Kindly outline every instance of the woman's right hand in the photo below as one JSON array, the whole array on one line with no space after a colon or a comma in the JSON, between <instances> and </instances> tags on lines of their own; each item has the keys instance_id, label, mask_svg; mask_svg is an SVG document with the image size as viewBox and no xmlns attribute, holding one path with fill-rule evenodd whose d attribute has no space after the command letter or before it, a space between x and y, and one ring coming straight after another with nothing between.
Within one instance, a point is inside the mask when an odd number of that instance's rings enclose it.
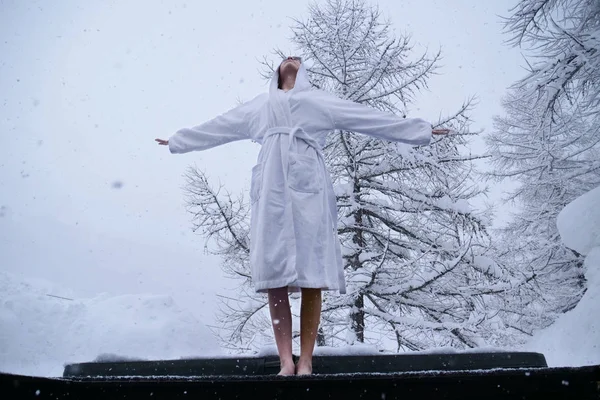
<instances>
[{"instance_id":1,"label":"woman's right hand","mask_svg":"<svg viewBox=\"0 0 600 400\"><path fill-rule=\"evenodd\" d=\"M159 138L155 139L156 143L157 141L159 145L168 145L169 143L169 141L168 140L158 139Z\"/></svg>"}]
</instances>

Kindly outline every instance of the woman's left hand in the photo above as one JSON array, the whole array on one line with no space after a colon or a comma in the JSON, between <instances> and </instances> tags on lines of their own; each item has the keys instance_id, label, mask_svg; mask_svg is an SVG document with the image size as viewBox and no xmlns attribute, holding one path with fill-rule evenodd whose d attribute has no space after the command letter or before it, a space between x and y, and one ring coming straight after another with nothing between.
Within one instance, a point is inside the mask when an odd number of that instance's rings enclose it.
<instances>
[{"instance_id":1,"label":"woman's left hand","mask_svg":"<svg viewBox=\"0 0 600 400\"><path fill-rule=\"evenodd\" d=\"M446 135L450 133L450 129L433 129L432 132L433 135Z\"/></svg>"}]
</instances>

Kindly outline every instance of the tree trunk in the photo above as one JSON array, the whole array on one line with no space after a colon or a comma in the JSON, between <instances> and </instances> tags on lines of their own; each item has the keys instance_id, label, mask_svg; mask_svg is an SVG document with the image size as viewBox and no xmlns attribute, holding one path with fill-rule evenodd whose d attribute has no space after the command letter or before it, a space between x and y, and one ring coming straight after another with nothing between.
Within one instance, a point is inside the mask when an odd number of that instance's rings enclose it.
<instances>
[{"instance_id":1,"label":"tree trunk","mask_svg":"<svg viewBox=\"0 0 600 400\"><path fill-rule=\"evenodd\" d=\"M350 315L351 321L351 328L355 335L357 342L364 343L365 316L364 313L364 296L360 293L355 300L353 310Z\"/></svg>"},{"instance_id":2,"label":"tree trunk","mask_svg":"<svg viewBox=\"0 0 600 400\"><path fill-rule=\"evenodd\" d=\"M354 334L355 340L364 344L365 317L364 312L364 297L362 293L359 293L355 299L353 306L350 312L351 324L351 328ZM359 228L354 233L353 238L353 242L357 245L358 251L350 261L350 264L353 270L357 270L361 267L361 263L359 256L362 251L365 247L365 241L363 237L363 233ZM360 209L354 214L356 227L362 226L363 222L363 211ZM354 193L357 200L360 200L360 187L357 181L355 181L354 188Z\"/></svg>"},{"instance_id":3,"label":"tree trunk","mask_svg":"<svg viewBox=\"0 0 600 400\"><path fill-rule=\"evenodd\" d=\"M317 346L326 346L325 335L323 330L322 327L319 327L317 337Z\"/></svg>"}]
</instances>

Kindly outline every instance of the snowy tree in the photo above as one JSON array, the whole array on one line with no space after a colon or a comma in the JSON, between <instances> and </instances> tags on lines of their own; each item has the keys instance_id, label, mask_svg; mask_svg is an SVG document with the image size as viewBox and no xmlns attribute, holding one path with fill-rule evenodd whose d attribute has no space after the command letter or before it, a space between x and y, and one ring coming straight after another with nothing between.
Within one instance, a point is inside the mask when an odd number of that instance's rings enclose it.
<instances>
[{"instance_id":1,"label":"snowy tree","mask_svg":"<svg viewBox=\"0 0 600 400\"><path fill-rule=\"evenodd\" d=\"M419 350L437 346L476 347L492 336L498 313L487 305L512 285L513 279L497 264L485 257L489 239L482 218L470 208L469 200L481 193L481 187L473 179L473 156L467 151L470 132L468 112L474 104L469 100L454 114L435 122L435 126L452 128L460 133L434 140L431 145L412 149L402 145L376 140L352 132L338 131L330 133L324 152L337 195L339 218L338 225L349 292L341 296L325 293L319 344L334 345L358 342L367 342L398 350ZM309 19L295 21L292 40L305 60L313 85L348 99L390 112L407 115L409 106L434 72L440 56L424 54L414 59L409 37L393 38L390 22L383 22L378 9L356 0L332 0L309 8ZM229 336L225 342L236 348L251 348L271 334L264 296L253 293L248 276L248 206L243 197L222 196L210 186L206 176L195 168L188 174L189 204L199 231L216 242L213 251L225 257L225 268L230 274L243 278L238 299L224 299L221 322Z\"/></svg>"},{"instance_id":2,"label":"snowy tree","mask_svg":"<svg viewBox=\"0 0 600 400\"><path fill-rule=\"evenodd\" d=\"M511 178L519 185L505 200L515 202L519 207L512 220L500 230L499 253L497 260L522 278L523 285L515 287L504 308L512 313L513 326L529 334L537 328L548 326L558 315L574 308L584 291L581 254L565 247L558 233L556 221L559 212L571 201L600 184L600 135L588 135L597 128L578 110L577 105L562 104L553 111L553 118L546 118L547 113L546 102L527 88L511 90L502 102L506 115L495 118L495 129L486 139L494 170L488 175L497 180Z\"/></svg>"},{"instance_id":3,"label":"snowy tree","mask_svg":"<svg viewBox=\"0 0 600 400\"><path fill-rule=\"evenodd\" d=\"M489 176L498 180L510 179L518 183L518 187L505 198L519 206L512 221L501 230L495 245L498 252L497 260L521 279L522 284L514 287L512 296L507 296L502 310L509 310L511 316L505 316L513 328L529 334L535 329L549 325L559 314L574 308L585 289L581 256L563 245L556 226L556 217L566 204L597 185L600 178L600 137L598 112L600 108L600 3L596 0L521 0L511 11L511 15L504 21L513 45L527 47L529 71L525 77L513 85L503 102L505 115L496 118L493 133L486 139L494 170Z\"/></svg>"},{"instance_id":4,"label":"snowy tree","mask_svg":"<svg viewBox=\"0 0 600 400\"><path fill-rule=\"evenodd\" d=\"M511 44L518 46L526 46L529 52L530 70L527 76L516 84L521 87L527 87L538 93L539 99L543 104L547 116L551 116L560 111L560 106L569 103L573 105L578 104L579 108L591 113L597 113L600 108L600 2L596 0L522 0L511 10L511 14L505 21L505 28L511 36Z\"/></svg>"}]
</instances>

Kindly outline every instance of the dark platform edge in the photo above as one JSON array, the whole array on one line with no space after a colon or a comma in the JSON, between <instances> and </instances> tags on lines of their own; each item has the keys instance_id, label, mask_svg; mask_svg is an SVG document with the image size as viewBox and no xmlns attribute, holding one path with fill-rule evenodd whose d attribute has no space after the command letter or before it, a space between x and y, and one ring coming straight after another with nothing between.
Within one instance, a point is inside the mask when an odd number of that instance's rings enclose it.
<instances>
[{"instance_id":1,"label":"dark platform edge","mask_svg":"<svg viewBox=\"0 0 600 400\"><path fill-rule=\"evenodd\" d=\"M525 399L529 400L548 399L599 399L600 365L590 366L566 368L526 368L450 371L418 371L398 373L361 373L291 377L265 376L194 377L160 376L49 378L40 378L0 373L0 391L2 398L11 399L69 398L102 399L126 398L131 399L152 399L195 398L210 399L257 398L274 399L278 398L309 399L329 398L358 399L471 399Z\"/></svg>"},{"instance_id":2,"label":"dark platform edge","mask_svg":"<svg viewBox=\"0 0 600 400\"><path fill-rule=\"evenodd\" d=\"M545 358L541 353L521 352L493 352L489 353L445 353L374 355L317 356L313 357L313 373L326 375L355 373L395 373L419 371L435 371L480 370L504 368L539 368L548 367ZM276 356L269 357L222 358L210 359L191 359L148 361L89 362L65 365L63 377L98 376L197 376L231 376L244 375L248 376L275 375L279 370L279 361Z\"/></svg>"}]
</instances>

